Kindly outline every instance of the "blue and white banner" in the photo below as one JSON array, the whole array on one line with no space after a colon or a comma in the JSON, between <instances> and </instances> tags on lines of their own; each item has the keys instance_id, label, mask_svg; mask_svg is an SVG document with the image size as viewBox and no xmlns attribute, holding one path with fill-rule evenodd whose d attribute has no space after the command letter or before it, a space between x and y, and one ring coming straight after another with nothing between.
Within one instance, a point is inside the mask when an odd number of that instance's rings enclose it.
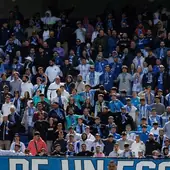
<instances>
[{"instance_id":1,"label":"blue and white banner","mask_svg":"<svg viewBox=\"0 0 170 170\"><path fill-rule=\"evenodd\" d=\"M0 170L108 170L107 166L111 159L112 158L103 158L105 159L97 158L66 158L46 157L0 157ZM157 160L151 159L126 159L114 159L114 160L117 164L117 170L170 170L170 160L168 159L161 159Z\"/></svg>"}]
</instances>

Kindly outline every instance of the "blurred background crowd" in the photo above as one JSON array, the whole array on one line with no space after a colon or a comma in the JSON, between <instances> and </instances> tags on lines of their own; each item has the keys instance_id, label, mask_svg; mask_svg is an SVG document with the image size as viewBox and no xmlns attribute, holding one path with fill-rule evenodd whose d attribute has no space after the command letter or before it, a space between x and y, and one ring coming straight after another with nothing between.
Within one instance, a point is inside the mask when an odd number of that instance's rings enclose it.
<instances>
[{"instance_id":1,"label":"blurred background crowd","mask_svg":"<svg viewBox=\"0 0 170 170\"><path fill-rule=\"evenodd\" d=\"M117 19L113 11L105 11L102 15L97 15L95 20L91 20L87 17L77 21L69 19L69 14L73 11L75 7L62 11L57 17L52 14L50 10L46 11L44 17L37 13L26 21L17 6L9 12L9 18L3 22L0 32L0 91L0 106L1 110L0 123L0 154L11 154L39 156L79 156L137 158L153 157L154 158L168 158L170 151L170 55L170 35L169 31L170 25L170 12L165 8L161 6L152 13L147 5L142 12L134 14L129 8L124 8L120 14L121 18Z\"/></svg>"}]
</instances>

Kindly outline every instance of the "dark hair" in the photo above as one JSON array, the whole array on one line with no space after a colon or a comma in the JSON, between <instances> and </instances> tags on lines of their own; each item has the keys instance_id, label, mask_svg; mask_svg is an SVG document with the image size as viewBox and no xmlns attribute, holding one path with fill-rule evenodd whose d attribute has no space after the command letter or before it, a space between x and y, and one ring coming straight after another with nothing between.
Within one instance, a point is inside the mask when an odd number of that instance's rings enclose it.
<instances>
[{"instance_id":1,"label":"dark hair","mask_svg":"<svg viewBox=\"0 0 170 170\"><path fill-rule=\"evenodd\" d=\"M14 95L17 94L19 95L19 91L14 91Z\"/></svg>"}]
</instances>

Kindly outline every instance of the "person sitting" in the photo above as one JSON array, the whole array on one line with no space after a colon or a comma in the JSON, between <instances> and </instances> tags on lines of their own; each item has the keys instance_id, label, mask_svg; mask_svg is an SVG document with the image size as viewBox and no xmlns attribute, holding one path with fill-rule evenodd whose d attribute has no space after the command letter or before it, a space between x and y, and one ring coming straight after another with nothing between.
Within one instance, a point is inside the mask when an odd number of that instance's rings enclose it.
<instances>
[{"instance_id":1,"label":"person sitting","mask_svg":"<svg viewBox=\"0 0 170 170\"><path fill-rule=\"evenodd\" d=\"M105 157L105 154L101 151L101 147L100 146L96 146L96 150L95 148L96 151L93 156L94 157Z\"/></svg>"},{"instance_id":2,"label":"person sitting","mask_svg":"<svg viewBox=\"0 0 170 170\"><path fill-rule=\"evenodd\" d=\"M51 153L52 156L56 156L60 157L61 156L65 156L65 153L61 152L61 148L60 144L56 144L55 146L55 150Z\"/></svg>"},{"instance_id":3,"label":"person sitting","mask_svg":"<svg viewBox=\"0 0 170 170\"><path fill-rule=\"evenodd\" d=\"M14 137L14 139L11 145L10 150L14 151L15 147L16 144L20 145L20 150L23 154L25 151L25 144L24 143L20 141L20 137L18 133L16 133Z\"/></svg>"}]
</instances>

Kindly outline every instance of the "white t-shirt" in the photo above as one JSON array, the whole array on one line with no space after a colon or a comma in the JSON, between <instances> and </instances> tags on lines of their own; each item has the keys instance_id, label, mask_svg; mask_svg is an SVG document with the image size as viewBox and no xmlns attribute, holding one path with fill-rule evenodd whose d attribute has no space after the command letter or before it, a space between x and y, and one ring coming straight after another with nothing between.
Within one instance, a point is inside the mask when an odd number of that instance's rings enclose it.
<instances>
[{"instance_id":1,"label":"white t-shirt","mask_svg":"<svg viewBox=\"0 0 170 170\"><path fill-rule=\"evenodd\" d=\"M26 91L28 91L30 96L31 97L32 97L33 89L33 84L30 82L22 82L21 85L21 96L23 97Z\"/></svg>"},{"instance_id":2,"label":"white t-shirt","mask_svg":"<svg viewBox=\"0 0 170 170\"><path fill-rule=\"evenodd\" d=\"M7 116L11 113L10 109L13 105L14 107L14 104L10 102L11 103L4 103L2 106L2 110L3 116Z\"/></svg>"},{"instance_id":3,"label":"white t-shirt","mask_svg":"<svg viewBox=\"0 0 170 170\"><path fill-rule=\"evenodd\" d=\"M80 39L81 40L81 43L84 43L85 42L85 33L84 32L86 32L86 29L85 28L82 28L81 29L79 28L75 30L75 34L76 34L76 39ZM82 31L82 30L84 30ZM85 31L83 32L83 31Z\"/></svg>"},{"instance_id":4,"label":"white t-shirt","mask_svg":"<svg viewBox=\"0 0 170 170\"><path fill-rule=\"evenodd\" d=\"M53 66L51 66L47 67L45 73L48 77L48 78L51 83L54 82L55 78L58 76L62 76L62 73L59 67L55 65Z\"/></svg>"}]
</instances>

